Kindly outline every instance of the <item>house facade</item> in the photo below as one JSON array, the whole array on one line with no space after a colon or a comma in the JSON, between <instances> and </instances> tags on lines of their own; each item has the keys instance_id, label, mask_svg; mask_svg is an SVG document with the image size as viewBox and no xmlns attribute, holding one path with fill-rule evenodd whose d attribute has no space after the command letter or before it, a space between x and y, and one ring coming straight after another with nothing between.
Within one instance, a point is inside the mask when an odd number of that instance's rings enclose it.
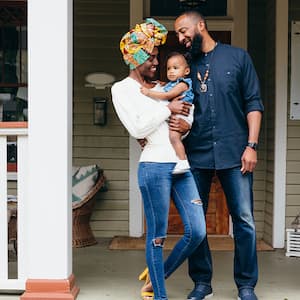
<instances>
[{"instance_id":1,"label":"house facade","mask_svg":"<svg viewBox=\"0 0 300 300\"><path fill-rule=\"evenodd\" d=\"M135 140L131 139L114 112L110 98L109 87L101 90L86 86L86 75L101 72L112 74L118 81L128 75L128 70L124 64L119 49L119 38L131 27L150 15L165 24L170 32L175 17L151 15L150 1L130 0L54 0L50 2L28 0L28 95L29 103L28 128L13 131L1 128L0 146L3 151L7 136L13 134L21 137L19 141L22 151L18 158L18 183L8 179L5 169L0 172L1 196L7 197L7 189L17 192L20 212L18 216L19 256L18 260L19 268L18 277L12 280L7 278L7 269L0 271L0 290L17 289L26 290L20 299L31 299L39 294L41 300L50 294L60 300L62 290L75 300L78 291L72 271L71 224L71 166L98 164L105 172L108 182L108 191L99 195L91 222L95 237L112 237L117 235L140 236L144 234L143 212L136 182L136 172L139 148ZM208 28L214 32L223 31L230 32L231 44L247 49L251 55L261 83L261 89L265 110L260 138L259 161L254 177L255 216L258 237L276 248L283 248L285 244L285 230L300 211L300 120L296 118L291 119L291 84L295 78L293 74L292 23L300 19L300 3L296 0L228 0L226 16L208 16ZM93 97L103 97L108 99L107 125L103 126L94 125ZM4 265L8 249L1 246L0 265ZM1 204L0 211L4 219L7 207ZM6 225L2 221L0 232L6 233ZM7 160L3 153L1 161Z\"/></svg>"},{"instance_id":2,"label":"house facade","mask_svg":"<svg viewBox=\"0 0 300 300\"><path fill-rule=\"evenodd\" d=\"M291 21L299 19L299 5L297 1L247 0L249 1L227 1L228 16L222 17L208 17L208 29L214 31L231 31L231 44L247 49L252 58L260 80L262 97L266 109L264 115L260 138L259 161L254 177L255 215L258 236L277 249L284 247L285 230L300 211L299 194L300 173L299 161L300 157L299 120L290 119ZM111 237L117 235L141 236L144 232L143 212L136 181L136 168L139 151L136 141L130 138L114 113L111 102L109 103L108 122L105 127L97 128L91 124L92 104L91 99L96 93L103 95L109 91L100 92L96 90L84 88L84 75L98 71L113 74L118 81L127 75L128 71L122 60L118 47L119 39L129 28L149 14L149 1L120 1L112 8L106 1L89 1L89 6L78 0L74 2L74 77L74 126L73 163L78 164L86 164L96 161L104 168L109 180L109 191L99 199L92 217L92 227L96 236ZM154 16L172 32L174 17L165 17ZM112 22L112 15L116 16L117 22Z\"/></svg>"}]
</instances>

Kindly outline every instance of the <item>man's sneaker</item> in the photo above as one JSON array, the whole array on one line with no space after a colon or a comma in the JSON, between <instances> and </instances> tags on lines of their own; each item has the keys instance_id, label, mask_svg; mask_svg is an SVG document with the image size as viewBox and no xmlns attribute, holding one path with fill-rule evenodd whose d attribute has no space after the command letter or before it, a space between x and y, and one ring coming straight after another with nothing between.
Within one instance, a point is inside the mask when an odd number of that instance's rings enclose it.
<instances>
[{"instance_id":1,"label":"man's sneaker","mask_svg":"<svg viewBox=\"0 0 300 300\"><path fill-rule=\"evenodd\" d=\"M175 167L172 173L175 174L182 174L188 172L190 168L190 166L188 162L188 160L179 160L175 166Z\"/></svg>"},{"instance_id":2,"label":"man's sneaker","mask_svg":"<svg viewBox=\"0 0 300 300\"><path fill-rule=\"evenodd\" d=\"M236 299L241 300L258 300L258 299L254 292L254 289L250 288L241 288L239 289L238 298Z\"/></svg>"},{"instance_id":3,"label":"man's sneaker","mask_svg":"<svg viewBox=\"0 0 300 300\"><path fill-rule=\"evenodd\" d=\"M189 295L188 294L187 300L200 300L207 299L213 296L213 293L212 288L210 285L200 284L195 284L195 287Z\"/></svg>"}]
</instances>

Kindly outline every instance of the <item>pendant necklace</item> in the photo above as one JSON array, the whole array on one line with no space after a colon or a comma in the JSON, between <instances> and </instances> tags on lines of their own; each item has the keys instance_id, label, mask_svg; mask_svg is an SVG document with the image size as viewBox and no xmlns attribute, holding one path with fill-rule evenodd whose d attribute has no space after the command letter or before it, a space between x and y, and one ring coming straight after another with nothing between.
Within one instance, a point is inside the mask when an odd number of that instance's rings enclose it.
<instances>
[{"instance_id":1,"label":"pendant necklace","mask_svg":"<svg viewBox=\"0 0 300 300\"><path fill-rule=\"evenodd\" d=\"M205 72L203 79L203 81L201 75L199 71L197 73L197 77L200 82L200 92L204 93L207 92L207 87L206 80L208 79L209 73L209 66L208 68Z\"/></svg>"},{"instance_id":2,"label":"pendant necklace","mask_svg":"<svg viewBox=\"0 0 300 300\"><path fill-rule=\"evenodd\" d=\"M209 63L207 68L204 74L203 78L203 80L199 70L197 73L197 77L200 82L200 92L202 93L206 93L208 88L206 82L209 76L210 68L210 63ZM217 42L215 45L215 46L212 51L210 61L211 63L212 59L214 52L216 45L217 47Z\"/></svg>"}]
</instances>

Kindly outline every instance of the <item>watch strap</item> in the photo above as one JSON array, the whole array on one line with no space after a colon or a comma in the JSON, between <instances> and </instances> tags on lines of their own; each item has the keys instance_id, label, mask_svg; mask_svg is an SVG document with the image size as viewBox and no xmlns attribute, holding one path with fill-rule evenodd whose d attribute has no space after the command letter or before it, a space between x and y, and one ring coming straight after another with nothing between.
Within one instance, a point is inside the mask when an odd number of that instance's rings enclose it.
<instances>
[{"instance_id":1,"label":"watch strap","mask_svg":"<svg viewBox=\"0 0 300 300\"><path fill-rule=\"evenodd\" d=\"M257 151L258 145L258 143L252 142L248 142L247 145L249 147L256 151Z\"/></svg>"}]
</instances>

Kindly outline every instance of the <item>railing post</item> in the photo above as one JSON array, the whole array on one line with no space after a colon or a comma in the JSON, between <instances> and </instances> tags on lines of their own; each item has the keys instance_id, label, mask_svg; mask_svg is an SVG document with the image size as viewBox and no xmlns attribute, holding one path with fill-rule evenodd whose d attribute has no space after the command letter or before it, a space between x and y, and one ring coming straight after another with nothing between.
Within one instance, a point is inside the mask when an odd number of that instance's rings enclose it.
<instances>
[{"instance_id":1,"label":"railing post","mask_svg":"<svg viewBox=\"0 0 300 300\"><path fill-rule=\"evenodd\" d=\"M7 173L6 169L7 163L7 136L0 136L0 267L0 281L5 281L8 277L8 235L7 214ZM1 289L1 284L0 287Z\"/></svg>"},{"instance_id":2,"label":"railing post","mask_svg":"<svg viewBox=\"0 0 300 300\"><path fill-rule=\"evenodd\" d=\"M26 248L27 250L26 243L30 241L29 237L25 235L27 231L26 228L28 221L26 218L26 204L28 201L28 184L27 180L28 176L28 136L18 136L17 144L18 172L18 183L17 187L18 191L17 197L18 201L18 225L17 229L18 235L18 278L24 281L26 278L28 269L26 263L27 265Z\"/></svg>"}]
</instances>

